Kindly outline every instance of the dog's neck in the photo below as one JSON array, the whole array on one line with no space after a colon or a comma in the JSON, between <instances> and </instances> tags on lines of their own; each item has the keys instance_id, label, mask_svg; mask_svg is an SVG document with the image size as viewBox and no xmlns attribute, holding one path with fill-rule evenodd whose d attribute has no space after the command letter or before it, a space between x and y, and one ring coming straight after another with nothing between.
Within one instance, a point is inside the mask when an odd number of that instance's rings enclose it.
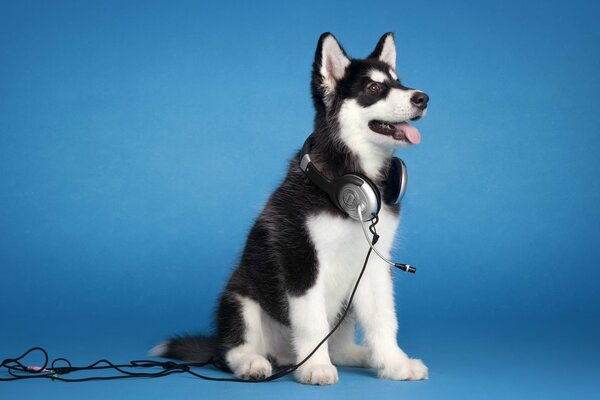
<instances>
[{"instance_id":1,"label":"dog's neck","mask_svg":"<svg viewBox=\"0 0 600 400\"><path fill-rule=\"evenodd\" d=\"M332 127L318 127L313 134L315 139L311 151L311 156L322 172L331 179L349 173L358 173L366 176L374 182L378 182L385 178L389 167L390 160L393 155L393 149L381 148L365 140L356 140L348 142L343 140L340 135L330 131Z\"/></svg>"},{"instance_id":2,"label":"dog's neck","mask_svg":"<svg viewBox=\"0 0 600 400\"><path fill-rule=\"evenodd\" d=\"M356 157L361 168L363 176L365 175L374 181L382 178L386 171L393 153L393 148L382 148L368 141L361 137L345 143L351 154Z\"/></svg>"}]
</instances>

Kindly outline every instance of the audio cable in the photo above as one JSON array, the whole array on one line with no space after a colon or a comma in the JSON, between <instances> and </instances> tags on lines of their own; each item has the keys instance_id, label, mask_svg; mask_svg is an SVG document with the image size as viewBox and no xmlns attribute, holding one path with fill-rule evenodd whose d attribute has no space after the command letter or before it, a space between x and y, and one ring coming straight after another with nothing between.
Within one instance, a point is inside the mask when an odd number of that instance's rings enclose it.
<instances>
[{"instance_id":1,"label":"audio cable","mask_svg":"<svg viewBox=\"0 0 600 400\"><path fill-rule=\"evenodd\" d=\"M73 366L67 358L57 358L50 363L47 351L41 347L33 347L16 358L6 358L0 365L1 372L4 368L10 377L0 377L0 381L12 381L26 379L47 379L65 382L78 382L102 380L110 380L134 378L157 378L173 374L184 373L209 381L252 383L270 382L288 375L295 371L308 361L312 356L339 328L347 316L352 305L357 290L365 271L372 251L376 253L383 261L406 272L416 273L416 269L410 265L391 262L374 247L379 238L375 227L378 222L377 216L372 220L369 229L373 236L373 241L370 240L362 218L363 205L358 205L358 212L362 229L369 246L364 262L352 291L342 313L331 330L304 359L294 365L283 367L270 376L262 379L252 380L246 380L232 377L224 378L208 376L196 372L191 369L211 365L220 369L227 369L221 360L212 358L205 362L192 362L178 363L171 361L141 360L135 360L125 364L114 364L108 360L103 359L86 366ZM78 378L72 378L63 376L80 371L96 371L99 370L114 370L117 375L89 376ZM21 362L26 356L36 351L41 352L44 359L42 366L28 366ZM137 372L136 370L157 368L156 372Z\"/></svg>"},{"instance_id":2,"label":"audio cable","mask_svg":"<svg viewBox=\"0 0 600 400\"><path fill-rule=\"evenodd\" d=\"M223 361L212 358L205 362L178 363L170 361L140 360L134 360L127 364L114 364L108 360L100 360L86 366L73 366L67 358L57 358L50 363L47 351L41 347L35 347L31 348L18 357L5 359L0 365L0 372L5 368L10 377L0 377L0 381L12 381L26 379L47 379L65 382L76 382L138 378L157 378L178 373L185 373L205 380L225 382L257 383L274 381L290 374L306 363L319 348L334 334L344 321L348 314L360 282L365 272L372 249L368 249L362 268L342 313L331 330L304 359L292 366L285 366L268 377L255 380L246 380L233 377L229 378L222 378L203 375L193 371L191 367L202 367L210 365L220 369L224 369ZM63 375L81 371L94 371L111 369L119 374L104 376L93 376L78 378L70 378ZM41 352L44 359L42 366L28 366L20 361L34 351ZM155 372L135 372L130 369L149 369L151 368L160 368Z\"/></svg>"},{"instance_id":3,"label":"audio cable","mask_svg":"<svg viewBox=\"0 0 600 400\"><path fill-rule=\"evenodd\" d=\"M364 223L362 216L362 212L364 207L361 203L358 206L358 214L360 221L361 226L365 237L370 247L382 260L390 265L399 269L405 272L416 273L416 268L408 264L396 263L390 260L381 254L374 246L378 242L379 236L376 231L375 225L377 224L378 220L378 216L374 214L374 221L369 228L373 236L373 241L370 240L366 229Z\"/></svg>"}]
</instances>

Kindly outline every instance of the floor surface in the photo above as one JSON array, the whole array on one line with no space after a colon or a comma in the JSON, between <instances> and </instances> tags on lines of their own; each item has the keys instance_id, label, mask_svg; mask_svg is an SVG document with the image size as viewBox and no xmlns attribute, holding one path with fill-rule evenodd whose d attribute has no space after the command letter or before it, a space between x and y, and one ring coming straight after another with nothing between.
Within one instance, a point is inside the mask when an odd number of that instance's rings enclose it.
<instances>
[{"instance_id":1,"label":"floor surface","mask_svg":"<svg viewBox=\"0 0 600 400\"><path fill-rule=\"evenodd\" d=\"M269 383L251 384L210 382L183 375L176 375L158 379L135 379L105 382L67 383L39 380L12 382L0 382L0 398L11 399L55 398L100 399L176 399L199 398L322 399L334 398L353 399L375 398L429 399L591 399L600 397L600 366L597 361L600 354L600 349L593 333L577 326L557 330L549 323L526 324L526 328L504 324L495 326L487 324L478 329L478 324L432 324L415 329L405 328L400 336L400 341L407 352L422 358L430 367L430 380L418 382L396 382L376 379L374 371L355 368L340 368L340 384L327 387L313 387L299 384L288 378ZM124 362L134 359L146 358L145 352L161 338L161 328L152 328L150 321L131 321L94 326L84 317L80 322L56 324L46 332L30 330L28 337L4 332L0 347L0 359L12 357L34 345L41 345L49 351L51 358L68 357L74 364L83 365L101 358L107 358L114 362ZM226 375L209 367L199 372L215 376ZM39 364L39 360L32 359L30 364Z\"/></svg>"}]
</instances>

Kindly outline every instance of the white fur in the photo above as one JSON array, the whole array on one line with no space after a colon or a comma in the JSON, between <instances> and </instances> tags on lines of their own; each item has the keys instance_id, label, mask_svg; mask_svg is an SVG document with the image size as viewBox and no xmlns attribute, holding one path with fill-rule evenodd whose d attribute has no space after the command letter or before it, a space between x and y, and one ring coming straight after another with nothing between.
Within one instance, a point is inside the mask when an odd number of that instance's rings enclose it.
<instances>
[{"instance_id":1,"label":"white fur","mask_svg":"<svg viewBox=\"0 0 600 400\"><path fill-rule=\"evenodd\" d=\"M229 350L226 355L226 359L236 376L248 379L256 379L271 375L272 367L266 356L274 357L280 365L289 365L295 362L295 357L292 349L290 329L271 318L255 301L243 296L236 296L242 309L242 314L244 321L244 344Z\"/></svg>"},{"instance_id":2,"label":"white fur","mask_svg":"<svg viewBox=\"0 0 600 400\"><path fill-rule=\"evenodd\" d=\"M347 299L362 266L361 261L369 250L359 222L326 214L322 214L310 218L306 223L317 252L319 271L316 285L310 290L309 297L313 299L324 299L324 305L311 308L311 313L298 315L297 319L311 326L310 336L319 336L316 331L321 329L320 336L327 334L329 328L323 326L323 321L326 317L330 324L334 322L343 303ZM359 364L367 364L378 368L380 377L388 379L423 379L427 377L427 369L419 360L411 360L396 344L397 323L394 305L392 280L389 266L373 254L354 300L354 309L365 334L365 341L370 353L369 360L365 360L366 352L357 346L352 350ZM399 219L384 206L379 215L378 231L381 236L377 246L381 253L389 258L394 235ZM346 340L342 346L352 348L350 341ZM291 310L292 315L296 311L305 313L305 309ZM324 357L318 362L326 361L328 357ZM302 296L297 302L306 301Z\"/></svg>"},{"instance_id":3,"label":"white fur","mask_svg":"<svg viewBox=\"0 0 600 400\"><path fill-rule=\"evenodd\" d=\"M370 352L366 346L358 345L355 340L356 323L354 313L350 313L346 318L342 324L329 340L329 349L331 359L333 364L340 366L367 367L371 367Z\"/></svg>"},{"instance_id":4,"label":"white fur","mask_svg":"<svg viewBox=\"0 0 600 400\"><path fill-rule=\"evenodd\" d=\"M294 347L297 355L297 361L304 359L327 334L336 320L355 283L362 266L361 260L366 254L368 246L359 223L346 218L336 217L325 213L308 218L307 225L318 259L319 269L316 284L303 295L298 297L290 296L290 317L293 334ZM324 343L321 347L297 372L297 377L301 382L316 384L328 384L337 382L338 378L330 357L334 357L340 364L367 366L371 364L368 351L354 343L354 324L350 319L331 341L331 345L337 347L329 349L329 343ZM381 242L384 247L390 248L398 219L384 209L380 215L380 228L383 234ZM389 267L373 257L363 278L367 282L371 274L383 274L390 280Z\"/></svg>"},{"instance_id":5,"label":"white fur","mask_svg":"<svg viewBox=\"0 0 600 400\"><path fill-rule=\"evenodd\" d=\"M155 346L151 349L149 350L148 355L154 357L160 357L164 356L167 352L168 348L168 344L166 341Z\"/></svg>"},{"instance_id":6,"label":"white fur","mask_svg":"<svg viewBox=\"0 0 600 400\"><path fill-rule=\"evenodd\" d=\"M327 310L329 299L326 299L322 280L317 279L317 283L302 296L289 298L289 309L293 338L294 349L296 353L296 362L302 361L328 333L330 329L330 323L328 319ZM328 343L324 343L311 357L307 362L296 371L296 377L300 382L310 384L330 384L337 383L338 379L337 371L331 362L328 350Z\"/></svg>"},{"instance_id":7,"label":"white fur","mask_svg":"<svg viewBox=\"0 0 600 400\"><path fill-rule=\"evenodd\" d=\"M340 109L339 118L341 139L359 159L362 167L368 177L375 179L382 168L386 158L390 157L396 147L407 146L408 143L396 140L392 137L379 134L370 130L368 123L372 120L380 120L392 122L401 122L420 116L422 112L409 101L416 91L393 88L385 99L379 101L368 107L363 107L354 99L346 100Z\"/></svg>"},{"instance_id":8,"label":"white fur","mask_svg":"<svg viewBox=\"0 0 600 400\"><path fill-rule=\"evenodd\" d=\"M394 69L390 68L389 71L389 72L393 79L397 80L398 78L397 74L395 73Z\"/></svg>"},{"instance_id":9,"label":"white fur","mask_svg":"<svg viewBox=\"0 0 600 400\"><path fill-rule=\"evenodd\" d=\"M285 326L271 318L266 312L262 311L261 314L261 322L263 329L264 339L267 346L267 354L276 359L277 363L280 365L290 365L294 363L296 357L292 345L292 335L289 327Z\"/></svg>"},{"instance_id":10,"label":"white fur","mask_svg":"<svg viewBox=\"0 0 600 400\"><path fill-rule=\"evenodd\" d=\"M320 72L323 79L323 86L326 97L326 99L334 92L337 82L344 76L346 68L350 63L339 44L333 36L330 35L325 37L322 43L321 62L321 67Z\"/></svg>"},{"instance_id":11,"label":"white fur","mask_svg":"<svg viewBox=\"0 0 600 400\"><path fill-rule=\"evenodd\" d=\"M391 66L395 71L396 67L396 48L393 36L394 35L388 34L385 39L383 48L381 53L378 59L384 62Z\"/></svg>"},{"instance_id":12,"label":"white fur","mask_svg":"<svg viewBox=\"0 0 600 400\"><path fill-rule=\"evenodd\" d=\"M368 74L371 80L382 83L386 81L388 78L385 73L384 73L381 71L374 69L373 69Z\"/></svg>"},{"instance_id":13,"label":"white fur","mask_svg":"<svg viewBox=\"0 0 600 400\"><path fill-rule=\"evenodd\" d=\"M268 344L265 337L261 316L263 312L258 304L254 301L238 295L238 300L241 305L245 328L244 331L244 344L234 348L227 352L226 357L226 361L236 376L245 379L259 379L271 375L272 371L272 367L270 363L267 359Z\"/></svg>"}]
</instances>

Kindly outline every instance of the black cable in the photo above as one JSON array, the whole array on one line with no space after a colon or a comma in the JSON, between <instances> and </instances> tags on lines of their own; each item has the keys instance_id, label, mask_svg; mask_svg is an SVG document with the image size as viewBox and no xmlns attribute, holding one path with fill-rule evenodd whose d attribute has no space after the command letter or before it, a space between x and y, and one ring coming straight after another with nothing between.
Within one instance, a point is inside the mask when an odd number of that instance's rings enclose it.
<instances>
[{"instance_id":1,"label":"black cable","mask_svg":"<svg viewBox=\"0 0 600 400\"><path fill-rule=\"evenodd\" d=\"M212 362L200 363L185 363L163 362L151 360L136 360L132 361L128 364L114 364L107 360L100 360L87 366L79 367L73 367L67 359L61 358L55 359L49 367L49 360L48 353L42 347L35 347L28 350L17 358L11 359L6 359L0 364L0 368L6 368L7 371L11 378L0 378L0 381L11 381L25 379L43 378L67 382L78 382L98 380L106 380L121 379L143 377L160 377L176 373L190 372L189 367L202 367ZM65 378L61 375L79 371L101 370L102 369L112 369L122 374L114 376L100 376L80 378ZM34 351L38 351L42 353L44 360L43 365L38 367L28 367L19 361ZM155 372L144 373L127 371L125 368L151 368L160 366L162 370ZM56 366L59 361L67 362L67 366Z\"/></svg>"},{"instance_id":2,"label":"black cable","mask_svg":"<svg viewBox=\"0 0 600 400\"><path fill-rule=\"evenodd\" d=\"M101 380L110 380L134 378L156 378L178 373L186 373L205 380L227 382L259 383L273 381L281 378L295 371L310 359L315 352L334 334L344 321L351 307L355 295L366 268L366 267L373 248L369 248L359 275L343 312L332 329L302 361L292 366L285 367L266 378L254 380L247 380L236 378L221 378L202 375L191 370L192 367L203 367L209 365L219 367L217 360L211 359L206 362L178 363L170 361L134 360L127 364L114 364L107 360L99 360L87 366L79 367L74 366L65 358L58 358L52 361L49 367L49 356L45 349L38 347L31 348L16 358L5 359L0 365L0 371L4 368L11 377L7 378L0 377L0 381L12 381L26 379L48 379L65 382L79 382ZM111 368L122 375L102 376L96 376L81 378L65 378L63 375L79 371L91 371ZM42 366L36 367L26 366L19 361L34 351L40 351L45 359ZM126 370L134 368L163 368L156 372L133 372ZM375 229L375 224L379 221L375 218L369 229ZM58 362L63 362L67 366L58 366Z\"/></svg>"}]
</instances>

